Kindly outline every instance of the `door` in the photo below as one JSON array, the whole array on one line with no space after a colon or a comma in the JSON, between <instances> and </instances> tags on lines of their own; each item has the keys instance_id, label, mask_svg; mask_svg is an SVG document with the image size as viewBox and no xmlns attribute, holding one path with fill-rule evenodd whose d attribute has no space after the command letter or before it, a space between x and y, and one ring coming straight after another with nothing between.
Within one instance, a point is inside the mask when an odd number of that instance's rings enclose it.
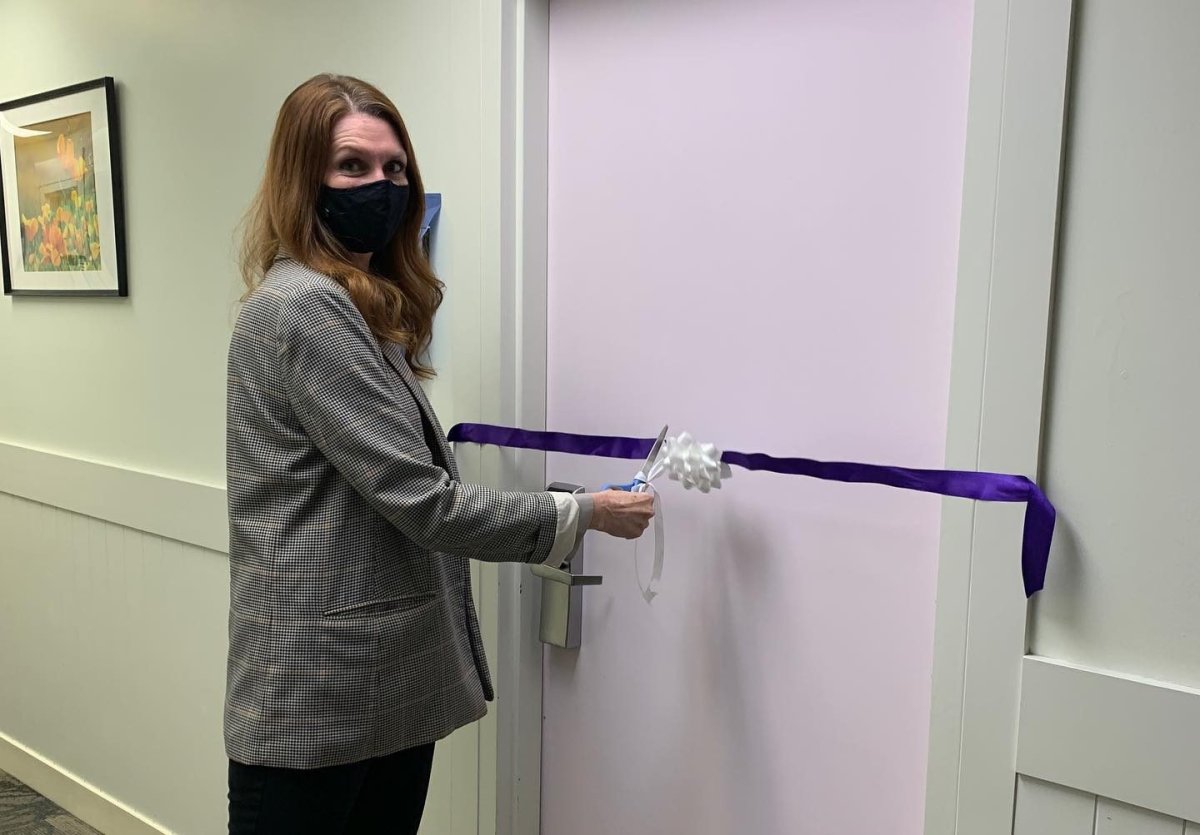
<instances>
[{"instance_id":1,"label":"door","mask_svg":"<svg viewBox=\"0 0 1200 835\"><path fill-rule=\"evenodd\" d=\"M1026 609L1009 559L1019 522L1002 508L948 508L944 521L926 833L1130 835L1200 832L1200 764L1195 739L1200 729L1200 608L1200 489L1192 475L1200 457L1194 438L1200 412L1194 369L1200 357L1200 288L1196 229L1200 227L1200 50L1200 6L1187 0L1079 0L982 2L977 4L949 446L951 464L1037 472L1061 516L1045 588Z\"/></svg>"},{"instance_id":2,"label":"door","mask_svg":"<svg viewBox=\"0 0 1200 835\"><path fill-rule=\"evenodd\" d=\"M548 422L551 429L649 437L663 425L742 451L939 466L943 457L972 10L968 0L859 0L837 3L727 0L620 3L555 0L550 5ZM913 834L921 831L940 503L925 495L740 472L717 493L702 495L663 485L667 561L659 596L648 604L638 590L649 575L653 546L589 537L586 571L603 575L603 586L585 588L582 645L577 651L546 649L541 802L543 835L642 833L825 835L832 832ZM548 478L592 486L632 478L636 463L550 456Z\"/></svg>"}]
</instances>

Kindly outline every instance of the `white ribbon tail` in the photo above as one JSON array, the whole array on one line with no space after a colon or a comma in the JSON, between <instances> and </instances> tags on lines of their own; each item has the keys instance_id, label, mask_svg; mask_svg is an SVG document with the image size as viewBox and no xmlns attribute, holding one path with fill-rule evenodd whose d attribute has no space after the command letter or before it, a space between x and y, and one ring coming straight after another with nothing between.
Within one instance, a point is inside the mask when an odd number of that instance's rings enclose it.
<instances>
[{"instance_id":1,"label":"white ribbon tail","mask_svg":"<svg viewBox=\"0 0 1200 835\"><path fill-rule=\"evenodd\" d=\"M640 590L645 601L649 603L658 595L657 586L661 580L665 558L665 527L662 510L662 502L659 493L649 484L639 485L639 492L648 491L652 493L655 513L654 520L654 560L650 579L648 583L643 584L641 577L640 565L638 559L638 544L641 540L635 541L635 572Z\"/></svg>"}]
</instances>

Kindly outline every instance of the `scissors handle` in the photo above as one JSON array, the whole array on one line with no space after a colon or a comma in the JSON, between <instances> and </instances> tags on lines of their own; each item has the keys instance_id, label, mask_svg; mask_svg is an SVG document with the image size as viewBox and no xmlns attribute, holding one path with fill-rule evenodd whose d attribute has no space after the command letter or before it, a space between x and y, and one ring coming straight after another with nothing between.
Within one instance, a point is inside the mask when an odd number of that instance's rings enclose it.
<instances>
[{"instance_id":1,"label":"scissors handle","mask_svg":"<svg viewBox=\"0 0 1200 835\"><path fill-rule=\"evenodd\" d=\"M645 483L643 480L636 478L631 481L623 483L614 483L604 484L601 488L602 491L613 490L618 490L630 492L634 491L637 487Z\"/></svg>"}]
</instances>

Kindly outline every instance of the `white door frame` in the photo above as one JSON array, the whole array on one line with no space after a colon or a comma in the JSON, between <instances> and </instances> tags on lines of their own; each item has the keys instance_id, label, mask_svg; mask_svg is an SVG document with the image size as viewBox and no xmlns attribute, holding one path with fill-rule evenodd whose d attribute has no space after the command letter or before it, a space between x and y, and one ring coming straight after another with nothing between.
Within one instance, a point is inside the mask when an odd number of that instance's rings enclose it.
<instances>
[{"instance_id":1,"label":"white door frame","mask_svg":"<svg viewBox=\"0 0 1200 835\"><path fill-rule=\"evenodd\" d=\"M482 415L485 421L531 429L546 428L547 349L548 123L549 0L502 0L494 6L500 18L499 94L500 156L500 278L496 298L483 301L500 311L496 333L488 334L483 344L500 346L494 358L484 358L485 373L500 381L500 398L492 413ZM540 584L523 565L482 566L481 616L496 629L487 629L487 652L492 661L497 690L495 731L481 736L480 833L503 835L536 835L540 832L543 650L539 638ZM480 467L486 482L542 491L547 484L544 453L484 448Z\"/></svg>"},{"instance_id":2,"label":"white door frame","mask_svg":"<svg viewBox=\"0 0 1200 835\"><path fill-rule=\"evenodd\" d=\"M976 0L973 40L946 464L948 468L1038 474L1046 389L1048 336L1053 297L1071 49L1073 0ZM1027 604L1023 596L1019 566L1023 506L947 501L943 509L939 572L925 822L925 835L1008 835L1012 832L1021 670L1027 646Z\"/></svg>"}]
</instances>

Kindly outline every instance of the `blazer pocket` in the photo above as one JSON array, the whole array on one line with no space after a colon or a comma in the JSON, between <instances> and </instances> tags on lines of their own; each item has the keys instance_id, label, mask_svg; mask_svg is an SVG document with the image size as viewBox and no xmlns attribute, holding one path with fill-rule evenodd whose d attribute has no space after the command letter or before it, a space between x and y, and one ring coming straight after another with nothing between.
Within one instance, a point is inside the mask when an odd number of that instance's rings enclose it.
<instances>
[{"instance_id":1,"label":"blazer pocket","mask_svg":"<svg viewBox=\"0 0 1200 835\"><path fill-rule=\"evenodd\" d=\"M377 600L326 609L322 613L325 618L334 619L347 619L373 617L411 610L419 607L437 598L437 593L432 591L424 593L405 595L382 600Z\"/></svg>"}]
</instances>

